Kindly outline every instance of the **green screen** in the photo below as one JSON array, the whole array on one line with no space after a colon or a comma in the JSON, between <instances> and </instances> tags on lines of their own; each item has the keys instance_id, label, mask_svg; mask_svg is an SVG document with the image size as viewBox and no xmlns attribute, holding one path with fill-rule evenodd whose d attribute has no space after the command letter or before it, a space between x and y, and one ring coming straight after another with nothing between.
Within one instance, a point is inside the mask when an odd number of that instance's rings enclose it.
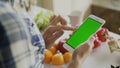
<instances>
[{"instance_id":1,"label":"green screen","mask_svg":"<svg viewBox=\"0 0 120 68\"><path fill-rule=\"evenodd\" d=\"M66 42L67 44L71 46L71 47L75 49L77 46L83 43L88 40L88 38L98 30L102 24L95 20L91 18L88 18L76 31Z\"/></svg>"}]
</instances>

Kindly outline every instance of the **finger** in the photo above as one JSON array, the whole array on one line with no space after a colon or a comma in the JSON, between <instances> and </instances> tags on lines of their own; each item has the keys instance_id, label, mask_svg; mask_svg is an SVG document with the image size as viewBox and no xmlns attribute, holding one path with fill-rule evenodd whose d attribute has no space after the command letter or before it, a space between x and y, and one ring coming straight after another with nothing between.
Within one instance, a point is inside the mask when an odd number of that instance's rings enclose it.
<instances>
[{"instance_id":1,"label":"finger","mask_svg":"<svg viewBox=\"0 0 120 68\"><path fill-rule=\"evenodd\" d=\"M54 27L50 25L45 29L45 31L43 33L44 38L49 38L54 32Z\"/></svg>"},{"instance_id":2,"label":"finger","mask_svg":"<svg viewBox=\"0 0 120 68\"><path fill-rule=\"evenodd\" d=\"M55 17L53 17L55 18L51 20L51 25L55 25L59 22L63 25L67 25L67 21L61 16L60 15Z\"/></svg>"},{"instance_id":3,"label":"finger","mask_svg":"<svg viewBox=\"0 0 120 68\"><path fill-rule=\"evenodd\" d=\"M49 25L56 25L59 21L60 23L60 18L61 17L57 16L50 22L51 24Z\"/></svg>"},{"instance_id":4,"label":"finger","mask_svg":"<svg viewBox=\"0 0 120 68\"><path fill-rule=\"evenodd\" d=\"M57 16L55 15L54 15L50 17L50 22Z\"/></svg>"},{"instance_id":5,"label":"finger","mask_svg":"<svg viewBox=\"0 0 120 68\"><path fill-rule=\"evenodd\" d=\"M64 30L60 30L60 31L55 32L50 39L54 42L55 41L61 36L62 36L64 32L62 31Z\"/></svg>"},{"instance_id":6,"label":"finger","mask_svg":"<svg viewBox=\"0 0 120 68\"><path fill-rule=\"evenodd\" d=\"M57 31L51 34L49 33L45 34L47 35L44 34L43 36L45 40L45 44L47 45L46 48L52 47L50 46L64 33L62 32L64 31L60 30L58 31Z\"/></svg>"},{"instance_id":7,"label":"finger","mask_svg":"<svg viewBox=\"0 0 120 68\"><path fill-rule=\"evenodd\" d=\"M71 37L75 32L77 30L74 30L69 36Z\"/></svg>"},{"instance_id":8,"label":"finger","mask_svg":"<svg viewBox=\"0 0 120 68\"><path fill-rule=\"evenodd\" d=\"M90 42L94 42L95 38L93 35L89 40Z\"/></svg>"},{"instance_id":9,"label":"finger","mask_svg":"<svg viewBox=\"0 0 120 68\"><path fill-rule=\"evenodd\" d=\"M53 33L57 31L58 31L63 29L59 26L50 26L48 29L49 34L50 33Z\"/></svg>"},{"instance_id":10,"label":"finger","mask_svg":"<svg viewBox=\"0 0 120 68\"><path fill-rule=\"evenodd\" d=\"M61 26L62 29L66 30L70 30L75 31L76 29L76 27L72 27L64 25L65 26Z\"/></svg>"},{"instance_id":11,"label":"finger","mask_svg":"<svg viewBox=\"0 0 120 68\"><path fill-rule=\"evenodd\" d=\"M88 43L85 43L83 44L76 49L75 50L73 54L74 55L75 55L73 58L74 59L76 59L76 57L74 57L78 55L79 57L79 59L85 58L91 51L91 49Z\"/></svg>"},{"instance_id":12,"label":"finger","mask_svg":"<svg viewBox=\"0 0 120 68\"><path fill-rule=\"evenodd\" d=\"M59 16L60 20L60 23L63 25L67 25L67 21L61 16Z\"/></svg>"},{"instance_id":13,"label":"finger","mask_svg":"<svg viewBox=\"0 0 120 68\"><path fill-rule=\"evenodd\" d=\"M95 39L95 37L93 35L88 41L88 43L92 49L94 47L94 43L93 43Z\"/></svg>"},{"instance_id":14,"label":"finger","mask_svg":"<svg viewBox=\"0 0 120 68\"><path fill-rule=\"evenodd\" d=\"M69 36L71 37L72 36L72 32Z\"/></svg>"},{"instance_id":15,"label":"finger","mask_svg":"<svg viewBox=\"0 0 120 68\"><path fill-rule=\"evenodd\" d=\"M75 31L76 29L76 27L72 27L64 25L65 26L51 26L49 29L49 31L53 32L58 31L62 29L63 30L68 30Z\"/></svg>"},{"instance_id":16,"label":"finger","mask_svg":"<svg viewBox=\"0 0 120 68\"><path fill-rule=\"evenodd\" d=\"M50 20L49 25L51 25L53 21L53 20L58 16L55 15L51 16Z\"/></svg>"},{"instance_id":17,"label":"finger","mask_svg":"<svg viewBox=\"0 0 120 68\"><path fill-rule=\"evenodd\" d=\"M46 38L47 38L51 37L55 32L62 30L63 29L59 26L60 27L55 26L51 26L51 25L43 32L43 36Z\"/></svg>"}]
</instances>

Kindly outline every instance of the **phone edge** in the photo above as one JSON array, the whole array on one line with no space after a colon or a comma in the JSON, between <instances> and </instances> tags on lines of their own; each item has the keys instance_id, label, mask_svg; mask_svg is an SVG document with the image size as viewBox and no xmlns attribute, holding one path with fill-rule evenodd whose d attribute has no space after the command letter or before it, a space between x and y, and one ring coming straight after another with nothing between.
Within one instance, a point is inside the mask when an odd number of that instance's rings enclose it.
<instances>
[{"instance_id":1,"label":"phone edge","mask_svg":"<svg viewBox=\"0 0 120 68\"><path fill-rule=\"evenodd\" d=\"M92 15L90 15L86 18L92 18L92 19L97 21L103 25L101 25L102 27L105 23L105 20L97 16L90 14ZM63 46L64 48L73 53L73 51L76 49L73 48L65 42L65 44ZM101 28L100 26L99 28L95 33ZM91 37L93 34L90 36ZM87 41L88 41L88 40L87 39ZM76 46L76 48L77 48L77 47Z\"/></svg>"},{"instance_id":2,"label":"phone edge","mask_svg":"<svg viewBox=\"0 0 120 68\"><path fill-rule=\"evenodd\" d=\"M87 16L97 21L103 25L101 25L102 27L105 23L105 20L97 16L93 15L91 15Z\"/></svg>"},{"instance_id":3,"label":"phone edge","mask_svg":"<svg viewBox=\"0 0 120 68\"><path fill-rule=\"evenodd\" d=\"M74 53L72 52L76 49L74 49L65 42L63 45L63 47L72 53Z\"/></svg>"}]
</instances>

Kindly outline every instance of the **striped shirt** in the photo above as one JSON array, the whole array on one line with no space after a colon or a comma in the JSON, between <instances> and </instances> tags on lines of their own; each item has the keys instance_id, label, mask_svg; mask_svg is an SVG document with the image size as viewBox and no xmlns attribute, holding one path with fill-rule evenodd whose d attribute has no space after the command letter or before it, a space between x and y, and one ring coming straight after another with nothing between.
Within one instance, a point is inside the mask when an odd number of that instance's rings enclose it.
<instances>
[{"instance_id":1,"label":"striped shirt","mask_svg":"<svg viewBox=\"0 0 120 68\"><path fill-rule=\"evenodd\" d=\"M43 54L45 47L45 46L42 36L38 30L35 24L31 19L27 18L24 19L22 18L15 12L14 11L10 6L11 5L1 2L0 3L0 68L44 68L43 66L43 62L44 58Z\"/></svg>"}]
</instances>

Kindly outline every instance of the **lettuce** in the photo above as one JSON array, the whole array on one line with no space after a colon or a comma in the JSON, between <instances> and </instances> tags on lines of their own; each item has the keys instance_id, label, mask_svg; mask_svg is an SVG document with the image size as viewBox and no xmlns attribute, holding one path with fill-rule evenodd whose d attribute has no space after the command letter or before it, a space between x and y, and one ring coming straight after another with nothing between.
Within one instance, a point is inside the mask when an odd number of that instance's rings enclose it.
<instances>
[{"instance_id":1,"label":"lettuce","mask_svg":"<svg viewBox=\"0 0 120 68\"><path fill-rule=\"evenodd\" d=\"M53 12L48 10L44 11L42 11L37 14L34 19L36 24L37 24L38 27L40 31L42 31L48 26L50 19L50 18L53 14Z\"/></svg>"}]
</instances>

